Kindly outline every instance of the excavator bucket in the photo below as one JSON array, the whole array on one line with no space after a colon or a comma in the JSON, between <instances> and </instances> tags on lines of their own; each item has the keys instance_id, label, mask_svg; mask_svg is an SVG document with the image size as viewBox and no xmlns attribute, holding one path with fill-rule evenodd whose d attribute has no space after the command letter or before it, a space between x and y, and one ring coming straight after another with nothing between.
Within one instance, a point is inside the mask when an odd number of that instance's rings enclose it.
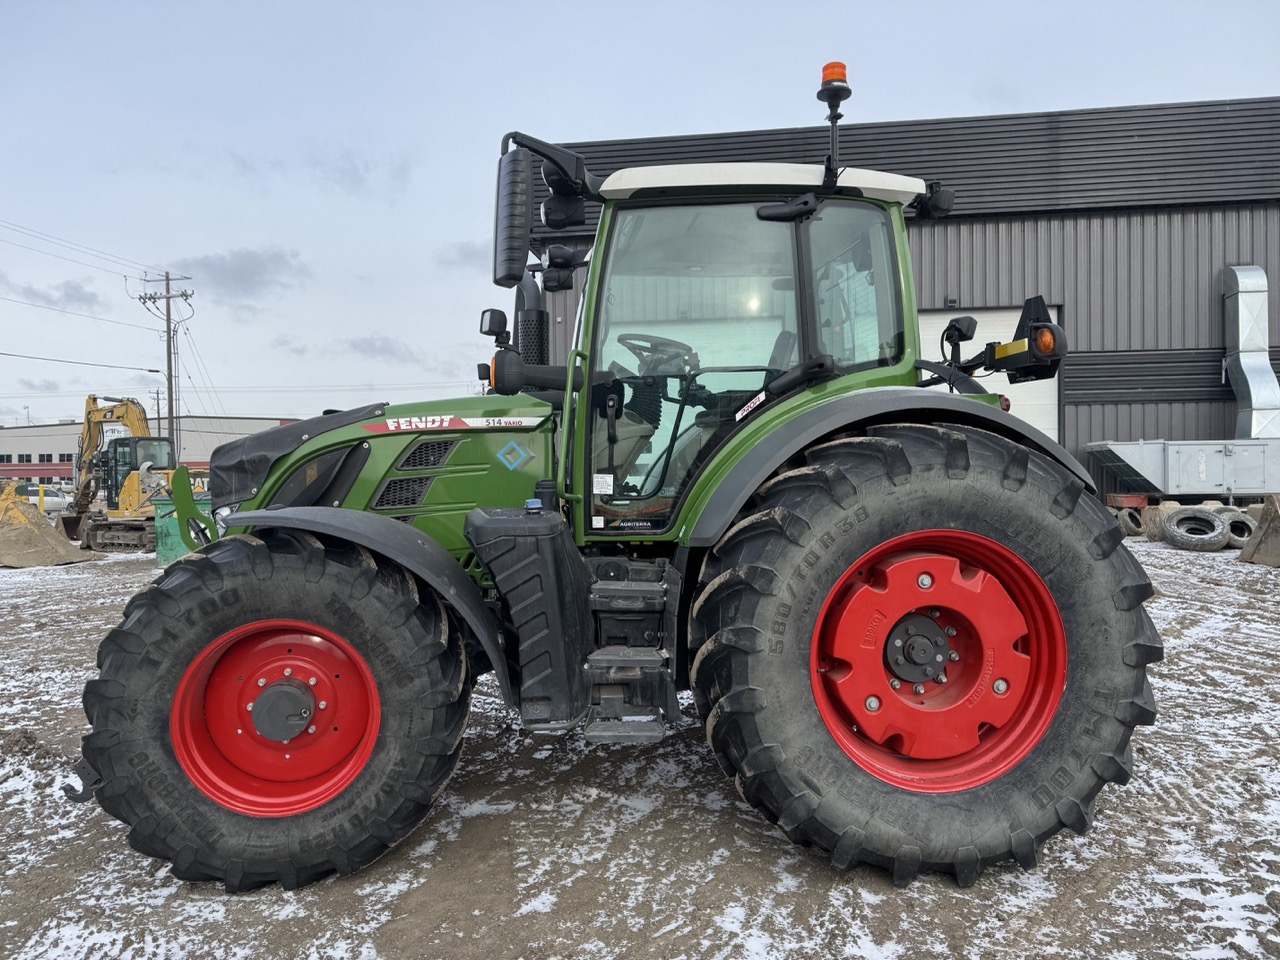
<instances>
[{"instance_id":1,"label":"excavator bucket","mask_svg":"<svg viewBox=\"0 0 1280 960\"><path fill-rule=\"evenodd\" d=\"M17 494L18 483L0 483L0 566L23 568L74 563L98 558L97 554L81 550L57 533L38 508L30 503L26 496Z\"/></svg>"},{"instance_id":2,"label":"excavator bucket","mask_svg":"<svg viewBox=\"0 0 1280 960\"><path fill-rule=\"evenodd\" d=\"M56 519L55 530L62 534L68 540L79 541L82 522L84 515L62 514Z\"/></svg>"}]
</instances>

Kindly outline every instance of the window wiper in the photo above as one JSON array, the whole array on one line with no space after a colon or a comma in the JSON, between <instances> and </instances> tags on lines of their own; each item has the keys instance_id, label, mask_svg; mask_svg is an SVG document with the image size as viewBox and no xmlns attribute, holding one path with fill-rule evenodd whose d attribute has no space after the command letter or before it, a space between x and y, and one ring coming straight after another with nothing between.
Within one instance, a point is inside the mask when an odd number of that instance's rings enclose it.
<instances>
[{"instance_id":1,"label":"window wiper","mask_svg":"<svg viewBox=\"0 0 1280 960\"><path fill-rule=\"evenodd\" d=\"M765 383L766 392L774 396L779 396L800 385L834 376L836 371L834 358L829 354L822 354L800 362L785 372Z\"/></svg>"}]
</instances>

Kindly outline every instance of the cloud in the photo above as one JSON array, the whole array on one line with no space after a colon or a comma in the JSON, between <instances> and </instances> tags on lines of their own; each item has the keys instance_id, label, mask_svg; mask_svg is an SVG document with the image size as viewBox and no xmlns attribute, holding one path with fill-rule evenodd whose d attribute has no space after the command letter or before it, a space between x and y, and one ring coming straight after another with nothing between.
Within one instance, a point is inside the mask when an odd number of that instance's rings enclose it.
<instances>
[{"instance_id":1,"label":"cloud","mask_svg":"<svg viewBox=\"0 0 1280 960\"><path fill-rule=\"evenodd\" d=\"M284 335L275 337L271 342L271 346L276 349L282 350L293 354L299 356L305 355L308 351L308 346L304 343L290 336Z\"/></svg>"},{"instance_id":2,"label":"cloud","mask_svg":"<svg viewBox=\"0 0 1280 960\"><path fill-rule=\"evenodd\" d=\"M487 275L492 266L493 249L490 244L479 241L463 241L435 247L435 261L446 267L461 269Z\"/></svg>"},{"instance_id":3,"label":"cloud","mask_svg":"<svg viewBox=\"0 0 1280 960\"><path fill-rule=\"evenodd\" d=\"M174 268L191 276L202 292L206 292L216 301L240 305L251 310L255 309L250 301L278 292L294 288L312 277L312 272L296 250L269 247L261 249L237 249L222 253L191 257L175 262Z\"/></svg>"},{"instance_id":4,"label":"cloud","mask_svg":"<svg viewBox=\"0 0 1280 960\"><path fill-rule=\"evenodd\" d=\"M61 391L62 387L58 382L46 379L36 380L24 378L18 378L18 384L24 391L28 391L34 393L52 393Z\"/></svg>"},{"instance_id":5,"label":"cloud","mask_svg":"<svg viewBox=\"0 0 1280 960\"><path fill-rule=\"evenodd\" d=\"M337 188L341 192L358 199L382 198L390 201L406 194L411 178L412 162L407 156L384 160L367 158L346 147L313 149L305 164L322 184Z\"/></svg>"},{"instance_id":6,"label":"cloud","mask_svg":"<svg viewBox=\"0 0 1280 960\"><path fill-rule=\"evenodd\" d=\"M41 288L28 283L13 282L5 273L0 273L0 288L15 295L15 298L48 307L81 312L102 311L107 305L90 287L88 281L77 281L69 280Z\"/></svg>"},{"instance_id":7,"label":"cloud","mask_svg":"<svg viewBox=\"0 0 1280 960\"><path fill-rule=\"evenodd\" d=\"M411 156L374 157L363 154L349 147L324 144L311 144L300 155L286 159L276 156L261 156L234 150L227 151L226 156L233 174L260 186L267 179L298 179L301 174L307 176L322 187L356 199L393 201L401 198L408 192L415 163Z\"/></svg>"},{"instance_id":8,"label":"cloud","mask_svg":"<svg viewBox=\"0 0 1280 960\"><path fill-rule=\"evenodd\" d=\"M368 336L364 337L345 339L339 342L342 349L363 357L380 361L421 366L423 361L408 344L399 338L383 336Z\"/></svg>"}]
</instances>

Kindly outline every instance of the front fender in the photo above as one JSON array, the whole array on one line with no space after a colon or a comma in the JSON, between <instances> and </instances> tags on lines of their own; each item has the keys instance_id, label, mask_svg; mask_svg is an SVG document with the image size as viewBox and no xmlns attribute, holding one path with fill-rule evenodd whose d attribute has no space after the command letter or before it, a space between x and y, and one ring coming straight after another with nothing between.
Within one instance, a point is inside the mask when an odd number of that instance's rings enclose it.
<instances>
[{"instance_id":1,"label":"front fender","mask_svg":"<svg viewBox=\"0 0 1280 960\"><path fill-rule=\"evenodd\" d=\"M757 422L758 436L745 438L743 443L732 442L710 463L684 510L696 520L683 543L692 547L709 547L716 543L754 491L786 460L821 438L841 430L888 423L955 424L982 429L1008 437L1051 458L1073 473L1091 494L1097 490L1086 468L1062 446L1031 425L990 405L960 396L908 387L876 387L845 394L802 410L790 419L769 421L762 417Z\"/></svg>"},{"instance_id":2,"label":"front fender","mask_svg":"<svg viewBox=\"0 0 1280 960\"><path fill-rule=\"evenodd\" d=\"M281 528L301 530L343 539L362 546L407 568L437 591L474 633L493 665L504 701L514 709L519 706L511 685L505 657L500 644L498 626L484 604L480 590L454 558L437 542L407 524L390 518L354 510L328 507L307 506L237 513L229 517L229 527L250 529Z\"/></svg>"}]
</instances>

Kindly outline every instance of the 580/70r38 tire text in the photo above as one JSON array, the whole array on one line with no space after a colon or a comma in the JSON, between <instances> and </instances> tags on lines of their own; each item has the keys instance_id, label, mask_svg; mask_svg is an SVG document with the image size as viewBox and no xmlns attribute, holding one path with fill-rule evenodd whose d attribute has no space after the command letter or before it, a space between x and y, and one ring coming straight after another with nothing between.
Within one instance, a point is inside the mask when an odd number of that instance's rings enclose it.
<instances>
[{"instance_id":1,"label":"580/70r38 tire text","mask_svg":"<svg viewBox=\"0 0 1280 960\"><path fill-rule=\"evenodd\" d=\"M96 795L105 810L130 825L129 843L144 854L169 860L181 880L221 880L230 892L277 882L296 888L335 872L349 874L379 857L421 822L457 763L470 695L461 641L438 598L406 571L348 543L326 542L300 531L226 538L170 566L126 607L123 622L104 639L98 652L99 678L86 684L83 703L94 730L84 740L84 754L105 781Z\"/></svg>"},{"instance_id":2,"label":"580/70r38 tire text","mask_svg":"<svg viewBox=\"0 0 1280 960\"><path fill-rule=\"evenodd\" d=\"M974 882L984 866L1011 858L1032 867L1045 840L1064 826L1085 832L1102 785L1130 779L1133 727L1153 722L1156 709L1144 668L1163 654L1159 639L1141 604L1152 592L1144 572L1122 545L1124 534L1104 508L1059 464L1001 437L969 428L894 425L821 445L769 480L707 558L692 611L693 683L714 752L744 797L800 843L819 845L842 868L864 862L888 868L896 883L907 883L920 871L952 872L962 886Z\"/></svg>"}]
</instances>

